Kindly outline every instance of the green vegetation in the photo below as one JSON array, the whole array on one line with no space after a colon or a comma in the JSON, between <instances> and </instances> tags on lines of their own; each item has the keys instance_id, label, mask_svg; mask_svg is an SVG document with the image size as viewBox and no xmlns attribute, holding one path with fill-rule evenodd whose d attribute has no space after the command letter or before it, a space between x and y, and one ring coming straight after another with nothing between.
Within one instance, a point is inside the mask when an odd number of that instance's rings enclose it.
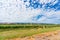
<instances>
[{"instance_id":1,"label":"green vegetation","mask_svg":"<svg viewBox=\"0 0 60 40\"><path fill-rule=\"evenodd\" d=\"M25 23L17 24L19 23L15 24L13 23L11 24L0 24L0 29L6 29L10 28L8 29L13 28L13 29L16 28L45 28L43 27L47 28L56 27L60 27L60 24L38 24L34 23L36 24L32 23Z\"/></svg>"},{"instance_id":2,"label":"green vegetation","mask_svg":"<svg viewBox=\"0 0 60 40\"><path fill-rule=\"evenodd\" d=\"M58 24L0 24L0 40L3 40L11 38L23 37L30 36L36 34L47 32L51 31L60 30L60 25Z\"/></svg>"}]
</instances>

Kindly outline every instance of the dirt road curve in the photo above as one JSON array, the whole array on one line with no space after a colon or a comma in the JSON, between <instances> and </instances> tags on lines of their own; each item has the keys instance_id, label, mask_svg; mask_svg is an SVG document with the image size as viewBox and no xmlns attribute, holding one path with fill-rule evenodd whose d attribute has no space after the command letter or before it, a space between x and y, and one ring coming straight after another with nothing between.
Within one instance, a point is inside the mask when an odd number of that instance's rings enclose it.
<instances>
[{"instance_id":1,"label":"dirt road curve","mask_svg":"<svg viewBox=\"0 0 60 40\"><path fill-rule=\"evenodd\" d=\"M46 33L38 34L28 37L23 38L19 38L9 39L10 40L60 40L60 30L58 31L48 32Z\"/></svg>"}]
</instances>

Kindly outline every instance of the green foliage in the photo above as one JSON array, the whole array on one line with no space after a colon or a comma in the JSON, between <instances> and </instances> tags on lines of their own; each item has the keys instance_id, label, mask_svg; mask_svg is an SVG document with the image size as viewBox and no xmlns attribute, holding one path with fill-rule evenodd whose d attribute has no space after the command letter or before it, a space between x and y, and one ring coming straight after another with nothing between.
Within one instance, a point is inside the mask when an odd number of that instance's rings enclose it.
<instances>
[{"instance_id":1,"label":"green foliage","mask_svg":"<svg viewBox=\"0 0 60 40\"><path fill-rule=\"evenodd\" d=\"M0 29L4 29L13 28L13 29L18 28L47 28L56 27L60 27L60 25L58 24L38 24L34 23L36 24L32 23L24 23L26 24L23 23L21 24L0 24Z\"/></svg>"}]
</instances>

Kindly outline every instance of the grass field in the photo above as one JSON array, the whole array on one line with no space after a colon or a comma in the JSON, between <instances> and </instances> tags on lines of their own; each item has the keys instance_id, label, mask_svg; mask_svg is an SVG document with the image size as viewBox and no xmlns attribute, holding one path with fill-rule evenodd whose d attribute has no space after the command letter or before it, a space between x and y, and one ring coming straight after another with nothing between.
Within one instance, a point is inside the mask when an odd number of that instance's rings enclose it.
<instances>
[{"instance_id":1,"label":"grass field","mask_svg":"<svg viewBox=\"0 0 60 40\"><path fill-rule=\"evenodd\" d=\"M30 36L36 34L38 34L51 31L60 30L60 25L58 24L0 24L0 40L3 40L12 38L23 37Z\"/></svg>"}]
</instances>

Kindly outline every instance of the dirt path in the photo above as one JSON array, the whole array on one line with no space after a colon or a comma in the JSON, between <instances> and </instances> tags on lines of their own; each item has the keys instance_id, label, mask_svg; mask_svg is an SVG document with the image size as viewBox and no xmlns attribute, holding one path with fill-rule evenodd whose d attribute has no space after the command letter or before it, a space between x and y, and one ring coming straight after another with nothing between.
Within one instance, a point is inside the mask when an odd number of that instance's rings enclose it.
<instances>
[{"instance_id":1,"label":"dirt path","mask_svg":"<svg viewBox=\"0 0 60 40\"><path fill-rule=\"evenodd\" d=\"M8 40L60 40L60 30L57 30L59 31L50 32L39 34L33 35L29 37L22 38L18 38L10 39Z\"/></svg>"}]
</instances>

